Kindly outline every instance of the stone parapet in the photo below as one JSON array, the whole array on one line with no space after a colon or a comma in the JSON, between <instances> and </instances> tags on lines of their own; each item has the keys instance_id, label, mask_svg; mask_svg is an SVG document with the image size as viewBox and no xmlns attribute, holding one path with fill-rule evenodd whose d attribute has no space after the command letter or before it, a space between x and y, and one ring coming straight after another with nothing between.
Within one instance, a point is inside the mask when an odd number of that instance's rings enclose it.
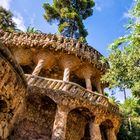
<instances>
[{"instance_id":1,"label":"stone parapet","mask_svg":"<svg viewBox=\"0 0 140 140\"><path fill-rule=\"evenodd\" d=\"M119 114L119 108L116 106L112 104L108 101L108 98L101 94L97 93L87 90L79 85L72 82L68 82L60 80L56 80L47 78L42 78L44 77L37 76L26 74L25 77L26 75L27 82L29 86L35 86L44 89L49 89L62 91L66 92L66 94L72 97L74 97L80 99L86 100L92 104L93 105L100 105L106 108L107 108L108 111L115 114Z\"/></svg>"}]
</instances>

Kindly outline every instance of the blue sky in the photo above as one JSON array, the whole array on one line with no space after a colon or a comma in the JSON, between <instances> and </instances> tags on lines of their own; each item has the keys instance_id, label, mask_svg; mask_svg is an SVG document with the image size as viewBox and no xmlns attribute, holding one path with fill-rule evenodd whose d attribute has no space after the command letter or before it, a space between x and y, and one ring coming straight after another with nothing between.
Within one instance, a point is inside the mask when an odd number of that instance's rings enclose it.
<instances>
[{"instance_id":1,"label":"blue sky","mask_svg":"<svg viewBox=\"0 0 140 140\"><path fill-rule=\"evenodd\" d=\"M96 6L94 7L94 11L93 16L90 17L84 22L89 34L87 38L88 43L99 51L105 56L109 55L108 54L107 45L111 43L113 40L122 35L125 33L124 27L122 26L127 23L128 17L128 11L132 6L132 4L133 0L95 0ZM57 25L55 24L50 25L45 21L43 17L44 10L41 5L45 2L50 2L53 0L4 0L0 0L0 5L2 5L6 8L11 10L14 14L14 19L20 28L23 30L29 26L31 26L35 27L35 28L47 33L56 33L57 31Z\"/></svg>"},{"instance_id":2,"label":"blue sky","mask_svg":"<svg viewBox=\"0 0 140 140\"><path fill-rule=\"evenodd\" d=\"M95 0L96 6L94 7L94 11L93 16L89 17L85 22L84 20L85 26L89 34L87 37L87 42L105 56L109 55L109 51L107 50L107 46L115 39L120 36L125 34L124 24L127 24L127 21L129 16L128 11L132 6L133 0ZM46 22L43 17L44 10L41 5L45 2L52 2L52 0L0 0L0 5L1 5L7 9L9 9L13 12L14 16L13 19L17 24L18 28L22 30L26 30L27 27L30 26L34 27L39 30L46 33L57 33L57 27L56 23L55 23L51 25ZM116 96L121 100L123 99L119 95Z\"/></svg>"}]
</instances>

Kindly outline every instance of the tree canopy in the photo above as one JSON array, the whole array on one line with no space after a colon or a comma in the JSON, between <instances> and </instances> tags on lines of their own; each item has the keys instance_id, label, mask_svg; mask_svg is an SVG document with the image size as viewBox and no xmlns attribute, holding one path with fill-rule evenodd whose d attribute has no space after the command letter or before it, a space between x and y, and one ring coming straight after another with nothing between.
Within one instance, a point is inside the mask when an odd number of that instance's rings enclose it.
<instances>
[{"instance_id":1,"label":"tree canopy","mask_svg":"<svg viewBox=\"0 0 140 140\"><path fill-rule=\"evenodd\" d=\"M84 20L91 16L93 12L93 8L95 4L93 0L53 0L53 4L51 5L48 3L44 3L43 6L45 10L44 18L50 23L53 21L57 21L58 23L58 31L63 35L67 37L70 37L81 40L81 41L85 41L87 39L85 39L88 34L87 31L84 26L83 21Z\"/></svg>"},{"instance_id":2,"label":"tree canopy","mask_svg":"<svg viewBox=\"0 0 140 140\"><path fill-rule=\"evenodd\" d=\"M111 53L107 59L107 62L108 60L110 64L110 68L106 74L103 78L103 80L109 82L110 88L118 87L122 89L131 89L133 95L139 96L140 98L140 0L135 0L135 4L134 8L130 11L131 16L129 20L129 22L126 27L127 33L127 34L115 40L109 47L111 51Z\"/></svg>"},{"instance_id":3,"label":"tree canopy","mask_svg":"<svg viewBox=\"0 0 140 140\"><path fill-rule=\"evenodd\" d=\"M140 138L140 118L139 120L140 112L140 100L136 98L132 97L133 98L128 98L123 102L125 103L120 104L119 107L120 108L122 121L120 130L117 136L118 139L121 140L139 140Z\"/></svg>"},{"instance_id":4,"label":"tree canopy","mask_svg":"<svg viewBox=\"0 0 140 140\"><path fill-rule=\"evenodd\" d=\"M13 15L10 11L7 10L0 6L0 28L7 31L14 31L16 29L16 25L13 21L12 19Z\"/></svg>"}]
</instances>

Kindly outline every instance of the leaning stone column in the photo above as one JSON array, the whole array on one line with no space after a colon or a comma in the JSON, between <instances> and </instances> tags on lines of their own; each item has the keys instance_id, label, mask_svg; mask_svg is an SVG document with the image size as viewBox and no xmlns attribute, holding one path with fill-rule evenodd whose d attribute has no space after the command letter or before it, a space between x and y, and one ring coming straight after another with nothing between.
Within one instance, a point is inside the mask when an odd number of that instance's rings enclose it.
<instances>
[{"instance_id":1,"label":"leaning stone column","mask_svg":"<svg viewBox=\"0 0 140 140\"><path fill-rule=\"evenodd\" d=\"M52 136L52 140L65 140L66 129L66 125L67 121L68 110L60 107L61 106L58 106L57 111L55 117L55 119L53 127Z\"/></svg>"},{"instance_id":2,"label":"leaning stone column","mask_svg":"<svg viewBox=\"0 0 140 140\"><path fill-rule=\"evenodd\" d=\"M39 75L40 72L43 67L44 63L44 59L40 59L38 62L38 63L33 72L32 75Z\"/></svg>"},{"instance_id":3,"label":"leaning stone column","mask_svg":"<svg viewBox=\"0 0 140 140\"><path fill-rule=\"evenodd\" d=\"M99 93L102 94L103 94L103 90L101 86L101 82L97 80L96 82L96 86Z\"/></svg>"},{"instance_id":4,"label":"leaning stone column","mask_svg":"<svg viewBox=\"0 0 140 140\"><path fill-rule=\"evenodd\" d=\"M91 91L92 91L92 87L91 80L90 78L85 78L86 85L86 89L90 90Z\"/></svg>"},{"instance_id":5,"label":"leaning stone column","mask_svg":"<svg viewBox=\"0 0 140 140\"><path fill-rule=\"evenodd\" d=\"M99 124L95 123L97 122L91 121L90 126L90 140L102 140L101 135L100 127Z\"/></svg>"},{"instance_id":6,"label":"leaning stone column","mask_svg":"<svg viewBox=\"0 0 140 140\"><path fill-rule=\"evenodd\" d=\"M65 68L64 71L63 81L69 82L70 72L70 68Z\"/></svg>"},{"instance_id":7,"label":"leaning stone column","mask_svg":"<svg viewBox=\"0 0 140 140\"><path fill-rule=\"evenodd\" d=\"M117 140L114 129L111 128L106 130L107 138L109 140Z\"/></svg>"}]
</instances>

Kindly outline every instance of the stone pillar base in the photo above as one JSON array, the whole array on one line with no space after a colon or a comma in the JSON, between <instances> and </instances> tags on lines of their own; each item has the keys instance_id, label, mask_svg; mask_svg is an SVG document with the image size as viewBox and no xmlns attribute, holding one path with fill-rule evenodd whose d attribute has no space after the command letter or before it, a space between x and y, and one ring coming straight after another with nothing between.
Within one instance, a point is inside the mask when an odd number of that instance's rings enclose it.
<instances>
[{"instance_id":1,"label":"stone pillar base","mask_svg":"<svg viewBox=\"0 0 140 140\"><path fill-rule=\"evenodd\" d=\"M101 135L100 128L99 124L97 124L93 122L91 122L90 125L90 138L91 136L90 140L102 140Z\"/></svg>"},{"instance_id":2,"label":"stone pillar base","mask_svg":"<svg viewBox=\"0 0 140 140\"><path fill-rule=\"evenodd\" d=\"M58 106L58 107L55 118L53 129L52 136L52 140L65 140L66 129L67 117L68 112L62 108Z\"/></svg>"}]
</instances>

